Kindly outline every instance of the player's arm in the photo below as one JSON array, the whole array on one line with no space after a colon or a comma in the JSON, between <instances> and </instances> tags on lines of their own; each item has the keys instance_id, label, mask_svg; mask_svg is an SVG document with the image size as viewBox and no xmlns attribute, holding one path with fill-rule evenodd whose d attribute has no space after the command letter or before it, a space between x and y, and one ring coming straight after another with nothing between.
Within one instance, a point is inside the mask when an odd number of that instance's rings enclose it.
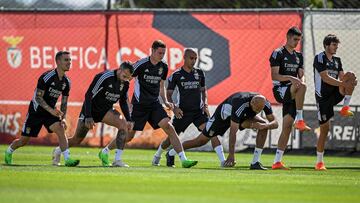
<instances>
[{"instance_id":1,"label":"player's arm","mask_svg":"<svg viewBox=\"0 0 360 203\"><path fill-rule=\"evenodd\" d=\"M289 81L294 85L297 86L295 85L300 85L301 81L301 80L295 77L288 75L283 75L279 74L279 71L280 67L278 66L272 66L271 68L271 72L272 80L274 80L282 82Z\"/></svg>"},{"instance_id":2,"label":"player's arm","mask_svg":"<svg viewBox=\"0 0 360 203\"><path fill-rule=\"evenodd\" d=\"M263 111L265 112L266 118L269 122L267 125L268 125L268 129L274 129L278 128L279 125L278 122L275 117L273 113L272 107L269 101L267 100L265 103L265 105Z\"/></svg>"},{"instance_id":3,"label":"player's arm","mask_svg":"<svg viewBox=\"0 0 360 203\"><path fill-rule=\"evenodd\" d=\"M169 102L166 95L165 80L161 80L160 83L160 96L162 99L166 107L170 109L173 109L173 104Z\"/></svg>"},{"instance_id":4,"label":"player's arm","mask_svg":"<svg viewBox=\"0 0 360 203\"><path fill-rule=\"evenodd\" d=\"M305 83L305 76L304 69L303 68L299 68L298 72L298 76L301 82L304 83Z\"/></svg>"},{"instance_id":5,"label":"player's arm","mask_svg":"<svg viewBox=\"0 0 360 203\"><path fill-rule=\"evenodd\" d=\"M62 113L63 112L64 116L63 114L62 118L64 120L66 119L66 115L67 111L68 100L70 89L71 84L70 80L66 78L68 82L67 81L66 87L62 93L60 109Z\"/></svg>"},{"instance_id":6,"label":"player's arm","mask_svg":"<svg viewBox=\"0 0 360 203\"><path fill-rule=\"evenodd\" d=\"M207 99L207 88L205 87L201 87L200 90L202 98L202 101L205 107L206 106L207 107L208 106Z\"/></svg>"},{"instance_id":7,"label":"player's arm","mask_svg":"<svg viewBox=\"0 0 360 203\"><path fill-rule=\"evenodd\" d=\"M200 90L202 98L203 106L204 104L203 108L203 112L207 114L207 116L211 116L210 115L208 108L207 93L207 88L205 87L201 87Z\"/></svg>"},{"instance_id":8,"label":"player's arm","mask_svg":"<svg viewBox=\"0 0 360 203\"><path fill-rule=\"evenodd\" d=\"M344 84L341 80L337 79L334 78L328 75L328 70L327 72L326 66L323 61L321 57L323 57L324 56L317 55L314 60L313 66L317 71L319 73L322 80L323 81L328 84L334 86L343 86L344 88ZM342 78L343 73L341 74L339 73L340 78ZM342 72L341 70L340 72Z\"/></svg>"},{"instance_id":9,"label":"player's arm","mask_svg":"<svg viewBox=\"0 0 360 203\"><path fill-rule=\"evenodd\" d=\"M200 90L202 98L202 103L204 104L203 108L203 112L205 112L209 118L210 116L210 114L208 109L207 92L206 84L205 79L205 73L202 71L200 71L201 78L200 83Z\"/></svg>"},{"instance_id":10,"label":"player's arm","mask_svg":"<svg viewBox=\"0 0 360 203\"><path fill-rule=\"evenodd\" d=\"M94 127L95 123L92 117L92 100L94 96L100 92L103 88L104 87L100 85L102 84L97 84L99 79L101 75L99 73L93 80L85 95L84 107L85 121L85 126L90 129L91 129Z\"/></svg>"},{"instance_id":11,"label":"player's arm","mask_svg":"<svg viewBox=\"0 0 360 203\"><path fill-rule=\"evenodd\" d=\"M272 114L268 114L270 115L266 115L266 118L269 122L265 125L267 125L267 129L277 129L279 125L278 126L278 121L276 120L274 115Z\"/></svg>"},{"instance_id":12,"label":"player's arm","mask_svg":"<svg viewBox=\"0 0 360 203\"><path fill-rule=\"evenodd\" d=\"M127 121L131 121L130 111L129 109L128 100L128 96L127 91L125 91L122 96L121 96L119 101L119 105L124 116Z\"/></svg>"},{"instance_id":13,"label":"player's arm","mask_svg":"<svg viewBox=\"0 0 360 203\"><path fill-rule=\"evenodd\" d=\"M229 135L229 153L227 158L225 162L224 161L224 166L227 167L231 167L235 165L236 164L235 159L235 148L236 138L236 134L239 128L239 126L240 124L235 122L231 120L230 130Z\"/></svg>"},{"instance_id":14,"label":"player's arm","mask_svg":"<svg viewBox=\"0 0 360 203\"><path fill-rule=\"evenodd\" d=\"M166 91L166 95L169 102L173 103L172 96L175 89L177 85L177 81L175 73L173 73L173 75L172 73L168 79L168 85Z\"/></svg>"},{"instance_id":15,"label":"player's arm","mask_svg":"<svg viewBox=\"0 0 360 203\"><path fill-rule=\"evenodd\" d=\"M40 106L47 111L52 115L60 118L61 117L63 116L63 113L59 110L55 108L55 109L49 106L46 102L43 97L45 92L46 91L38 88L36 90L36 94L35 99L36 101L39 105Z\"/></svg>"},{"instance_id":16,"label":"player's arm","mask_svg":"<svg viewBox=\"0 0 360 203\"><path fill-rule=\"evenodd\" d=\"M65 119L66 117L67 108L68 100L68 96L64 96L63 94L61 101L60 109L63 114L62 119Z\"/></svg>"},{"instance_id":17,"label":"player's arm","mask_svg":"<svg viewBox=\"0 0 360 203\"><path fill-rule=\"evenodd\" d=\"M174 90L168 89L166 90L166 94L168 102L173 103L174 103L172 97Z\"/></svg>"},{"instance_id":18,"label":"player's arm","mask_svg":"<svg viewBox=\"0 0 360 203\"><path fill-rule=\"evenodd\" d=\"M61 119L61 125L65 128L63 129L67 129L66 118L67 106L68 100L68 96L63 95L61 100L61 104L60 109L62 113L63 111L63 115Z\"/></svg>"},{"instance_id":19,"label":"player's arm","mask_svg":"<svg viewBox=\"0 0 360 203\"><path fill-rule=\"evenodd\" d=\"M333 86L344 86L344 84L341 80L337 79L334 78L328 75L328 71L326 70L323 71L319 73L322 80L326 83Z\"/></svg>"}]
</instances>

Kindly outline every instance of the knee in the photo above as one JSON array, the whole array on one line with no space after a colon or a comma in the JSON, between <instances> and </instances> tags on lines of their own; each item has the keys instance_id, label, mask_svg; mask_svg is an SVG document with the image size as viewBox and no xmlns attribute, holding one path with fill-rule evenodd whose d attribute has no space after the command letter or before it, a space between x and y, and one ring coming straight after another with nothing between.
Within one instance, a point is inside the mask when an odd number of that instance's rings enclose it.
<instances>
[{"instance_id":1,"label":"knee","mask_svg":"<svg viewBox=\"0 0 360 203\"><path fill-rule=\"evenodd\" d=\"M307 88L307 85L305 83L301 83L299 87L298 86L298 90L303 91L301 92L305 92Z\"/></svg>"},{"instance_id":2,"label":"knee","mask_svg":"<svg viewBox=\"0 0 360 203\"><path fill-rule=\"evenodd\" d=\"M64 127L59 123L61 122L57 122L57 123L52 126L51 126L50 130L51 130L59 136L64 135L65 135L65 131Z\"/></svg>"},{"instance_id":3,"label":"knee","mask_svg":"<svg viewBox=\"0 0 360 203\"><path fill-rule=\"evenodd\" d=\"M350 71L345 73L343 79L345 80L343 81L351 80L355 80L356 78L356 77L355 73L354 73Z\"/></svg>"},{"instance_id":4,"label":"knee","mask_svg":"<svg viewBox=\"0 0 360 203\"><path fill-rule=\"evenodd\" d=\"M203 146L203 145L207 144L207 143L209 140L209 138L203 135L201 135L197 138L199 138L198 142L199 144L199 146Z\"/></svg>"},{"instance_id":5,"label":"knee","mask_svg":"<svg viewBox=\"0 0 360 203\"><path fill-rule=\"evenodd\" d=\"M305 90L307 89L307 87L306 83L301 83L300 88L301 88Z\"/></svg>"},{"instance_id":6,"label":"knee","mask_svg":"<svg viewBox=\"0 0 360 203\"><path fill-rule=\"evenodd\" d=\"M125 130L125 132L127 128L127 124L125 120L119 120L119 122L117 122L116 127L119 131L121 130Z\"/></svg>"},{"instance_id":7,"label":"knee","mask_svg":"<svg viewBox=\"0 0 360 203\"><path fill-rule=\"evenodd\" d=\"M171 130L172 126L173 127L171 123L169 122L171 121L165 121L165 123L164 121L160 127L165 131Z\"/></svg>"},{"instance_id":8,"label":"knee","mask_svg":"<svg viewBox=\"0 0 360 203\"><path fill-rule=\"evenodd\" d=\"M127 134L126 138L126 142L130 142L133 138L135 134L133 134L135 133L131 131L131 132Z\"/></svg>"}]
</instances>

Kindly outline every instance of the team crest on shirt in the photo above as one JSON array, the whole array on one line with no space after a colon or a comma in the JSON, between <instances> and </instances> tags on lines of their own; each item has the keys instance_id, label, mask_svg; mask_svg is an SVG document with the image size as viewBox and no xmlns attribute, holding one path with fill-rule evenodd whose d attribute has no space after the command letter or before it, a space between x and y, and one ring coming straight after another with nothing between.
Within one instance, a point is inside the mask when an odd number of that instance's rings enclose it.
<instances>
[{"instance_id":1,"label":"team crest on shirt","mask_svg":"<svg viewBox=\"0 0 360 203\"><path fill-rule=\"evenodd\" d=\"M16 47L22 41L24 37L22 36L16 36L18 37L10 36L4 36L3 39L6 42L11 46L7 49L7 60L9 64L12 68L17 68L21 65L22 59L22 53L20 48Z\"/></svg>"},{"instance_id":2,"label":"team crest on shirt","mask_svg":"<svg viewBox=\"0 0 360 203\"><path fill-rule=\"evenodd\" d=\"M124 84L120 84L120 91L122 91L124 87Z\"/></svg>"},{"instance_id":3,"label":"team crest on shirt","mask_svg":"<svg viewBox=\"0 0 360 203\"><path fill-rule=\"evenodd\" d=\"M299 64L300 62L300 61L299 57L296 57L296 63Z\"/></svg>"},{"instance_id":4,"label":"team crest on shirt","mask_svg":"<svg viewBox=\"0 0 360 203\"><path fill-rule=\"evenodd\" d=\"M209 136L213 136L215 132L211 130L209 133Z\"/></svg>"},{"instance_id":5,"label":"team crest on shirt","mask_svg":"<svg viewBox=\"0 0 360 203\"><path fill-rule=\"evenodd\" d=\"M163 72L163 67L160 67L159 70L158 74L161 75Z\"/></svg>"},{"instance_id":6,"label":"team crest on shirt","mask_svg":"<svg viewBox=\"0 0 360 203\"><path fill-rule=\"evenodd\" d=\"M26 134L29 134L31 132L31 128L29 127L27 127L26 130Z\"/></svg>"},{"instance_id":7,"label":"team crest on shirt","mask_svg":"<svg viewBox=\"0 0 360 203\"><path fill-rule=\"evenodd\" d=\"M62 90L64 90L66 86L66 83L63 83L62 86Z\"/></svg>"},{"instance_id":8,"label":"team crest on shirt","mask_svg":"<svg viewBox=\"0 0 360 203\"><path fill-rule=\"evenodd\" d=\"M197 80L199 80L199 74L196 72L195 71L194 78Z\"/></svg>"}]
</instances>

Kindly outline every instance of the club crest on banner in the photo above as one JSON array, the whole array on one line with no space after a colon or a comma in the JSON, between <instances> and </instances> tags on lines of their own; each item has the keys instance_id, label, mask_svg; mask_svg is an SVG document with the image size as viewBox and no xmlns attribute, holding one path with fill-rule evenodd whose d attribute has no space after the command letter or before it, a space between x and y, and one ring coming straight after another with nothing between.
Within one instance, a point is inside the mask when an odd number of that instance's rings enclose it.
<instances>
[{"instance_id":1,"label":"club crest on banner","mask_svg":"<svg viewBox=\"0 0 360 203\"><path fill-rule=\"evenodd\" d=\"M21 65L22 59L22 54L21 49L16 46L25 38L21 36L13 37L15 36L4 36L3 39L4 41L10 45L10 46L7 50L7 60L9 64L12 68L17 68Z\"/></svg>"}]
</instances>

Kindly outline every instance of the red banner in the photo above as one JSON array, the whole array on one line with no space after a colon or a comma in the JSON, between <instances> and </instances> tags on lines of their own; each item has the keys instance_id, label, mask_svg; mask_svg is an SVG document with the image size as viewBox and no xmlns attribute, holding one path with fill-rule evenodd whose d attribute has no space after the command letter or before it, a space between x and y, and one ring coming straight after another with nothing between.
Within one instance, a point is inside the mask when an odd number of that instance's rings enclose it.
<instances>
[{"instance_id":1,"label":"red banner","mask_svg":"<svg viewBox=\"0 0 360 203\"><path fill-rule=\"evenodd\" d=\"M167 50L165 58L170 68L170 73L182 65L182 57L184 49L188 47L195 48L198 52L198 61L197 66L203 69L207 77L209 100L209 105L217 105L229 95L237 91L255 91L263 94L275 103L271 90L272 86L268 59L272 51L283 44L288 28L295 25L301 27L301 16L295 12L288 12L274 13L270 12L218 13L189 13L151 12L141 13L132 12L108 15L108 20L103 13L18 13L14 14L8 13L0 14L1 57L0 92L0 135L2 143L7 143L16 135L20 135L22 125L26 115L28 102L32 97L38 77L45 71L54 68L54 55L59 50L67 50L71 52L72 60L72 69L67 73L72 83L69 100L70 104L69 111L70 135L75 129L77 119L85 93L94 75L104 70L106 62L108 68L114 69L124 60L135 61L150 54L150 46L155 39L162 39L167 45ZM42 131L38 143L54 144L58 139L51 139ZM93 146L98 144L99 132L94 132L93 136L95 140ZM113 135L109 129L105 136ZM153 146L157 145L158 141L151 142ZM129 95L133 95L131 87ZM92 145L90 140L88 144Z\"/></svg>"}]
</instances>

